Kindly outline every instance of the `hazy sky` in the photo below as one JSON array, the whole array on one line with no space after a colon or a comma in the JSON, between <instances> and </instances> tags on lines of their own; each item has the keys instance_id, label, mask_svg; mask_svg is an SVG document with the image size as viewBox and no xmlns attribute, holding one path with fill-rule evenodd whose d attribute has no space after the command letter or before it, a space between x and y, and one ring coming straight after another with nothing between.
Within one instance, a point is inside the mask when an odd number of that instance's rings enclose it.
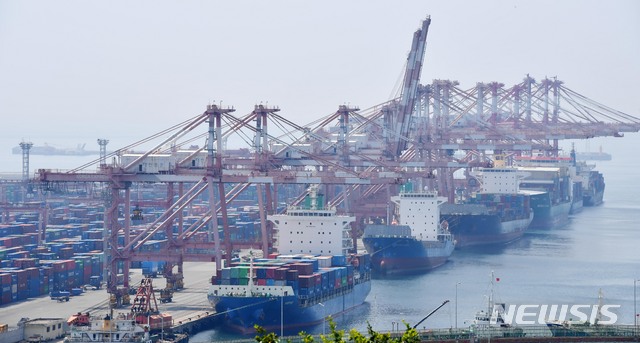
<instances>
[{"instance_id":1,"label":"hazy sky","mask_svg":"<svg viewBox=\"0 0 640 343\"><path fill-rule=\"evenodd\" d=\"M110 149L121 147L202 112L208 103L222 101L224 106L234 106L238 115L249 113L259 102L281 107L281 114L303 125L335 111L339 105L348 103L364 109L389 99L402 73L413 34L427 14L432 17L421 81L427 83L434 79L456 79L465 90L480 82L500 81L511 87L528 73L536 79L557 76L569 88L626 113L640 116L640 1L539 1L155 1L0 1L0 160L10 153L10 148L24 139L40 144L46 142L66 146L86 142L88 148L97 149L96 138L110 138Z\"/></svg>"}]
</instances>

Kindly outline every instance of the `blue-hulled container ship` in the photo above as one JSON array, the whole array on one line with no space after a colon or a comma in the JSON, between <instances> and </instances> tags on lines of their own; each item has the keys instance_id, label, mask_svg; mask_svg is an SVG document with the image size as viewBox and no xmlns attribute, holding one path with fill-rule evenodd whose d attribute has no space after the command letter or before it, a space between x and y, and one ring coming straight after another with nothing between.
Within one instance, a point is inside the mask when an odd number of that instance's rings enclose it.
<instances>
[{"instance_id":1,"label":"blue-hulled container ship","mask_svg":"<svg viewBox=\"0 0 640 343\"><path fill-rule=\"evenodd\" d=\"M392 197L391 201L395 204L395 218L391 225L366 225L362 241L371 257L372 269L376 275L387 276L420 273L430 270L446 263L454 249L455 243L452 235L440 222L439 207L444 201L437 196L437 192L425 192L421 193L402 193L398 196Z\"/></svg>"},{"instance_id":2,"label":"blue-hulled container ship","mask_svg":"<svg viewBox=\"0 0 640 343\"><path fill-rule=\"evenodd\" d=\"M244 334L255 334L254 324L273 332L296 333L303 328L322 323L329 316L334 316L363 304L371 289L370 259L368 254L349 254L354 245L349 237L350 224L356 217L336 214L336 209L323 207L322 195L313 188L302 207L289 207L285 214L267 216L268 220L273 223L276 240L274 244L280 254L271 254L269 258L235 262L230 266L218 271L213 278L208 294L208 300L219 315L222 327L227 330Z\"/></svg>"},{"instance_id":3,"label":"blue-hulled container ship","mask_svg":"<svg viewBox=\"0 0 640 343\"><path fill-rule=\"evenodd\" d=\"M521 238L534 218L534 214L531 208L529 196L520 192L519 185L525 174L511 167L502 167L500 168L481 168L475 171L474 175L481 181L482 188L480 192L473 194L468 198L454 204L444 204L441 209L441 219L449 228L456 240L456 246L461 248L465 247L485 245L506 244Z\"/></svg>"}]
</instances>

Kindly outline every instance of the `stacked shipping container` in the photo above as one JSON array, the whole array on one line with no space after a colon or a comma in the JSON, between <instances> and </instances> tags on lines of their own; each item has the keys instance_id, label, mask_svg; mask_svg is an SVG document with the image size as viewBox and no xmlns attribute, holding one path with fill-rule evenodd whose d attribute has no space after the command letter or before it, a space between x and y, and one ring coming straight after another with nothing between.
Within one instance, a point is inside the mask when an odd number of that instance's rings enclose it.
<instances>
[{"instance_id":1,"label":"stacked shipping container","mask_svg":"<svg viewBox=\"0 0 640 343\"><path fill-rule=\"evenodd\" d=\"M279 286L291 286L300 299L319 298L330 295L336 292L353 286L354 278L354 273L367 274L370 263L368 254L357 254L348 262L346 256L342 255L326 256L296 255L281 255L274 258L264 259L256 259L253 263L253 275L250 274L251 267L249 262L241 262L237 260L229 267L219 270L212 279L212 284L223 285L247 285L251 279L254 285L268 286L272 285Z\"/></svg>"}]
</instances>

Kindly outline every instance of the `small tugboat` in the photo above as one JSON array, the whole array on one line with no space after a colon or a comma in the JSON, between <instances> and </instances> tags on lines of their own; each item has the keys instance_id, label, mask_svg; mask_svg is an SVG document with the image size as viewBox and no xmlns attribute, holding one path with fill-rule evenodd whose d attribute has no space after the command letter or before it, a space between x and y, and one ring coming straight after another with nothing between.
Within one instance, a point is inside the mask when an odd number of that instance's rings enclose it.
<instances>
[{"instance_id":1,"label":"small tugboat","mask_svg":"<svg viewBox=\"0 0 640 343\"><path fill-rule=\"evenodd\" d=\"M101 319L92 318L89 313L79 313L71 316L67 322L70 328L69 336L63 340L67 343L82 342L116 342L127 343L131 342L152 343L147 327L136 323L135 321L124 314L119 314L114 319L112 311Z\"/></svg>"},{"instance_id":2,"label":"small tugboat","mask_svg":"<svg viewBox=\"0 0 640 343\"><path fill-rule=\"evenodd\" d=\"M88 313L78 313L69 317L67 323L70 328L70 334L64 339L66 343L87 342L152 343L155 339L150 335L154 333L162 334L160 340L164 342L188 342L188 336L183 334L172 334L171 330L173 326L172 316L164 313L159 313L152 285L152 279L144 278L138 288L130 312L114 314L113 310L101 318L93 317Z\"/></svg>"}]
</instances>

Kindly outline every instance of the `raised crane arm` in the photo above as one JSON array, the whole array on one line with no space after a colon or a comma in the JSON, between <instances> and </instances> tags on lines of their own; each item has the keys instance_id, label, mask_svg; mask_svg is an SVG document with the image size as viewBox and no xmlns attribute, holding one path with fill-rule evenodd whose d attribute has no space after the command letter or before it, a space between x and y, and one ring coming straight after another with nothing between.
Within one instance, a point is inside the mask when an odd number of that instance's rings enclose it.
<instances>
[{"instance_id":1,"label":"raised crane arm","mask_svg":"<svg viewBox=\"0 0 640 343\"><path fill-rule=\"evenodd\" d=\"M407 147L407 141L403 138L408 137L412 113L414 111L420 77L426 46L426 38L431 20L429 15L422 23L422 27L415 32L413 39L412 46L407 59L407 63L399 106L397 116L393 122L393 134L391 138L393 149L391 152L398 158Z\"/></svg>"}]
</instances>

